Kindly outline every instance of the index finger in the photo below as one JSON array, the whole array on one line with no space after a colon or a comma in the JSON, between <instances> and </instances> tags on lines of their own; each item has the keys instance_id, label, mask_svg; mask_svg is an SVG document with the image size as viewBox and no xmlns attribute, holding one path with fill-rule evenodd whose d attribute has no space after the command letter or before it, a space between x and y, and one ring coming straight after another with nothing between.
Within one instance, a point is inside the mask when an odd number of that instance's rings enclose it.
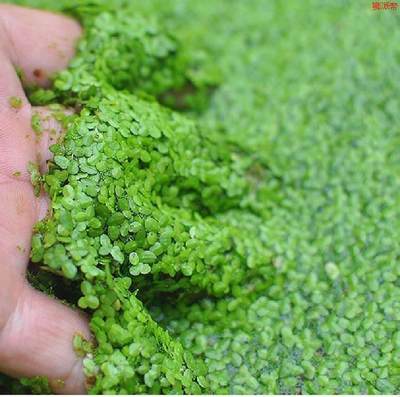
<instances>
[{"instance_id":1,"label":"index finger","mask_svg":"<svg viewBox=\"0 0 400 397\"><path fill-rule=\"evenodd\" d=\"M32 117L31 107L26 97L17 73L17 69L21 71L24 83L45 86L49 84L51 76L58 71L64 69L74 54L75 44L81 34L81 26L74 20L64 16L37 10L25 8L0 3L0 154L0 174L9 176L16 172L21 173L26 180L29 176L26 169L29 162L37 163L37 149L32 143L31 117ZM13 108L13 100L17 105L17 109Z\"/></svg>"},{"instance_id":2,"label":"index finger","mask_svg":"<svg viewBox=\"0 0 400 397\"><path fill-rule=\"evenodd\" d=\"M74 20L65 16L33 9L17 7L12 5L0 4L0 22L3 26L3 40L5 49L12 63L22 71L24 83L45 86L50 84L50 79L56 72L65 68L74 54L74 45L82 33L80 25Z\"/></svg>"}]
</instances>

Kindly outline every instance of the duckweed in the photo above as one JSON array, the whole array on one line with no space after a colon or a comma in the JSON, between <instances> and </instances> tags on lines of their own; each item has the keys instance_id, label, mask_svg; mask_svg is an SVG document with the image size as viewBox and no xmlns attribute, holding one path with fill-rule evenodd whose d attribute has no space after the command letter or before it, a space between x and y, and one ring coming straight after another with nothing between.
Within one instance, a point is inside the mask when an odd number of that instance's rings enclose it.
<instances>
[{"instance_id":1,"label":"duckweed","mask_svg":"<svg viewBox=\"0 0 400 397\"><path fill-rule=\"evenodd\" d=\"M48 292L52 271L68 278L78 291L68 302L91 313L90 327L97 341L93 347L77 335L73 347L83 358L91 393L340 394L392 394L400 392L400 356L399 215L398 100L398 31L395 12L373 11L370 2L286 2L261 0L206 2L173 0L85 2L25 0L20 3L61 10L79 17L86 30L71 66L56 77L53 89L33 92L32 102L44 104L55 101L81 110L68 120L65 138L51 148L55 156L46 175L32 174L52 198L52 216L36 225L32 242L32 261L48 269L46 278L30 277L36 287ZM16 388L21 387L0 376L0 386ZM191 91L183 109L179 107L182 91Z\"/></svg>"},{"instance_id":2,"label":"duckweed","mask_svg":"<svg viewBox=\"0 0 400 397\"><path fill-rule=\"evenodd\" d=\"M16 96L11 96L9 99L9 103L11 107L18 110L19 109L22 107L23 103L21 98Z\"/></svg>"}]
</instances>

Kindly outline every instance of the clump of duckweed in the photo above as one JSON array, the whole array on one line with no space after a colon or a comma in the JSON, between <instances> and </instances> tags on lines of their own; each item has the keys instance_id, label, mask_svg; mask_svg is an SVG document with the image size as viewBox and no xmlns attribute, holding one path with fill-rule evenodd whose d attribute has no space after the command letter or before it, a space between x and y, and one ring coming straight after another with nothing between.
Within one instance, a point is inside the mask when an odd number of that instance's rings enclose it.
<instances>
[{"instance_id":1,"label":"clump of duckweed","mask_svg":"<svg viewBox=\"0 0 400 397\"><path fill-rule=\"evenodd\" d=\"M256 216L247 236L241 234L246 225L240 222L241 212L235 208L245 204L243 198L253 187L247 181L245 171L246 165L224 148L203 135L193 122L154 103L149 103L136 97L111 90L105 97L91 99L77 117L72 121L62 142L51 147L55 159L43 181L52 200L52 216L36 226L37 232L33 237L32 261L43 263L56 271L62 270L67 278L75 278L79 269L85 279L105 278L105 267L108 263L118 274L136 276L149 274L152 278L150 285L160 285L167 276L176 279L170 287L179 288L199 287L213 294L226 293L245 278L248 269L257 269L267 262L269 255L262 242L262 228Z\"/></svg>"},{"instance_id":2,"label":"clump of duckweed","mask_svg":"<svg viewBox=\"0 0 400 397\"><path fill-rule=\"evenodd\" d=\"M36 225L32 243L31 261L41 263L57 274L61 272L66 278L81 281L82 296L77 303L83 309L94 310L90 326L99 345L89 359L85 359L86 375L94 381L93 392L118 392L122 393L169 392L199 393L203 389L198 380L205 376L204 364L197 363L187 351L153 320L136 296L136 288L161 292L187 291L191 294L196 290L219 296L230 292L252 274L267 277L270 254L263 244L263 228L258 218L247 211L245 197L255 189L245 176L248 163L202 132L194 122L157 104L104 86L101 97L94 95L87 100L79 114L71 120L62 141L50 147L55 159L43 179L44 187L52 200L50 217Z\"/></svg>"},{"instance_id":3,"label":"clump of duckweed","mask_svg":"<svg viewBox=\"0 0 400 397\"><path fill-rule=\"evenodd\" d=\"M62 285L52 273L64 275L65 282L77 289L63 297L91 314L91 328L98 344L91 346L77 336L73 345L83 358L91 393L193 393L392 394L400 391L400 322L399 245L400 193L398 140L400 82L397 77L400 33L395 13L371 10L371 2L267 2L262 0L205 2L191 0L107 1L23 0L16 2L62 10L79 17L86 31L71 67L59 75L52 90L32 92L33 103L59 102L76 107L76 116L68 120L66 137L52 148L54 160L44 178L32 167L32 176L38 190L45 186L52 200L51 216L36 227L31 257L46 269L46 278L37 273L30 279L39 289L58 296ZM183 91L204 91L203 86L218 86L204 102L188 102L191 119L156 104L162 100L175 109ZM0 376L0 388L10 382ZM160 21L174 34L164 33Z\"/></svg>"},{"instance_id":4,"label":"clump of duckweed","mask_svg":"<svg viewBox=\"0 0 400 397\"><path fill-rule=\"evenodd\" d=\"M72 99L74 105L83 108L66 123L66 133L61 142L50 147L54 157L48 172L41 180L51 200L51 215L35 226L31 254L32 262L39 263L50 271L81 283L82 296L76 304L83 309L93 311L90 326L98 345L84 359L85 370L92 393L200 393L208 388L206 365L201 359L197 359L154 320L136 295L143 290L149 299L160 293L192 294L196 292L219 296L230 293L253 274L267 279L271 253L264 247L265 231L248 197L257 193L257 187L248 176L253 161L216 133L204 131L192 120L132 93L139 89L155 95L182 84L185 73L174 65L179 58L175 41L159 32L146 20L136 19L134 35L126 35L127 23L134 23L123 14L102 13L87 24L88 32L80 44L78 56L55 80L53 91L36 91L31 95L39 102L55 97L67 104ZM127 60L117 58L118 53L126 54ZM113 17L120 21L121 25L112 24Z\"/></svg>"},{"instance_id":5,"label":"clump of duckweed","mask_svg":"<svg viewBox=\"0 0 400 397\"><path fill-rule=\"evenodd\" d=\"M100 97L101 93L106 87L135 92L147 98L156 97L168 103L169 107L192 108L204 106L207 101L207 94L218 82L218 69L207 75L195 74L197 64L193 62L173 35L167 32L156 18L142 17L139 12L127 11L122 8L86 2L65 8L81 20L85 28L85 34L78 44L76 56L67 69L59 74L54 85L54 90L34 90L29 97L34 104L44 104L57 99L65 104L79 104L95 96Z\"/></svg>"}]
</instances>

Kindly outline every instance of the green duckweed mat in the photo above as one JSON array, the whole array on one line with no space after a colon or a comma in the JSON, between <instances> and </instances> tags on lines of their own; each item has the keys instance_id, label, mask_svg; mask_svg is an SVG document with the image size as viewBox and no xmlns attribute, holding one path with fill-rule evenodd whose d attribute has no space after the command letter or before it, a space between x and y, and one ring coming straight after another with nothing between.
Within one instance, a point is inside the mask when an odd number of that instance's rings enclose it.
<instances>
[{"instance_id":1,"label":"green duckweed mat","mask_svg":"<svg viewBox=\"0 0 400 397\"><path fill-rule=\"evenodd\" d=\"M92 313L91 328L98 342L95 348L76 337L75 348L82 354L92 393L112 393L315 394L388 394L400 392L400 162L399 97L400 87L399 10L373 11L370 1L182 1L56 1L24 0L15 3L62 11L80 18L86 32L72 66L57 76L52 91L31 90L31 102L39 104L59 103L77 108L76 116L64 120L68 130L64 140L52 148L55 158L48 174L34 182L43 184L52 199L53 216L35 227L31 260L48 268L46 272L31 270L32 284ZM0 389L41 392L38 382L24 381L25 387L0 376Z\"/></svg>"}]
</instances>

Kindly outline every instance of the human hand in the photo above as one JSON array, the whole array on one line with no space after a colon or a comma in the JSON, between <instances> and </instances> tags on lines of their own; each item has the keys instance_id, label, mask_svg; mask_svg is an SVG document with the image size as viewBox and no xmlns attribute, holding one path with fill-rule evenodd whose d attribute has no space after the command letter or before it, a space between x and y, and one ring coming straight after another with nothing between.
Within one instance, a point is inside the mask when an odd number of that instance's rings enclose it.
<instances>
[{"instance_id":1,"label":"human hand","mask_svg":"<svg viewBox=\"0 0 400 397\"><path fill-rule=\"evenodd\" d=\"M24 278L28 262L33 225L47 213L47 198L43 195L35 197L27 167L30 162L37 163L43 172L51 155L48 148L51 143L51 135L45 130L39 140L30 126L33 113L46 114L46 110L32 107L28 102L15 69L21 69L26 83L44 86L49 84L49 78L54 72L65 68L74 51L74 45L81 32L79 25L74 21L65 17L41 11L0 4L0 273L0 371L13 376L47 376L55 392L67 393L85 393L81 359L77 358L72 347L72 338L77 332L89 338L88 324L84 316L33 289Z\"/></svg>"}]
</instances>

